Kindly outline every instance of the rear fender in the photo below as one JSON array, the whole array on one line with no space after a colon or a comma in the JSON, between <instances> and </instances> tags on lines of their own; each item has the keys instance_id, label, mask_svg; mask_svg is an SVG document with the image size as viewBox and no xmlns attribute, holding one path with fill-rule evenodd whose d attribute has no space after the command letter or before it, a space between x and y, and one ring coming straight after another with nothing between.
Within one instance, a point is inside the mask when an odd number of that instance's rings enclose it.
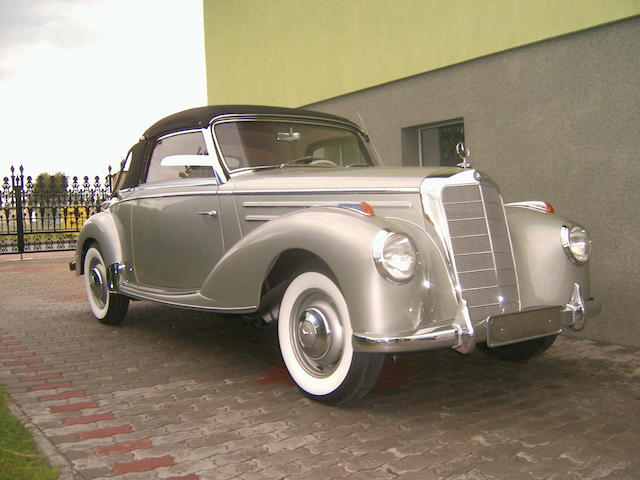
<instances>
[{"instance_id":1,"label":"rear fender","mask_svg":"<svg viewBox=\"0 0 640 480\"><path fill-rule=\"evenodd\" d=\"M110 265L116 263L123 263L123 253L117 227L114 219L110 212L108 211L98 213L93 215L85 222L79 235L75 257L77 267L76 274L83 275L83 265L84 255L90 243L95 242L99 245L102 255L106 265Z\"/></svg>"}]
</instances>

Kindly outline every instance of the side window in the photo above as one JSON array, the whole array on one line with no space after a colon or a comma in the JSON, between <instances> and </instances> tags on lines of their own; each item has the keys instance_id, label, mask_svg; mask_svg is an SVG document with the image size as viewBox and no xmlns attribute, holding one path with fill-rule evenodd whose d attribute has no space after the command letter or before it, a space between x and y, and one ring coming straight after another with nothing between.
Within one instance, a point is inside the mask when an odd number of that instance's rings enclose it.
<instances>
[{"instance_id":1,"label":"side window","mask_svg":"<svg viewBox=\"0 0 640 480\"><path fill-rule=\"evenodd\" d=\"M146 183L194 178L205 178L214 177L214 173L202 133L199 130L167 136L158 140L153 147L146 179Z\"/></svg>"}]
</instances>

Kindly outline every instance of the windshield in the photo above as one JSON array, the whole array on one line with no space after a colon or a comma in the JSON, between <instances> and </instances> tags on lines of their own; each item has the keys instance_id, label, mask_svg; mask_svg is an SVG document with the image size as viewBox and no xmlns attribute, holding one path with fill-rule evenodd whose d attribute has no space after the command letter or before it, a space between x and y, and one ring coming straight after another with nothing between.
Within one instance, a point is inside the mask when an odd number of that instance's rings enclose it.
<instances>
[{"instance_id":1,"label":"windshield","mask_svg":"<svg viewBox=\"0 0 640 480\"><path fill-rule=\"evenodd\" d=\"M374 165L359 135L354 131L344 128L307 123L264 121L237 121L222 123L215 126L215 135L225 162L230 172L245 169L298 166L329 167L350 167L361 166L365 167Z\"/></svg>"}]
</instances>

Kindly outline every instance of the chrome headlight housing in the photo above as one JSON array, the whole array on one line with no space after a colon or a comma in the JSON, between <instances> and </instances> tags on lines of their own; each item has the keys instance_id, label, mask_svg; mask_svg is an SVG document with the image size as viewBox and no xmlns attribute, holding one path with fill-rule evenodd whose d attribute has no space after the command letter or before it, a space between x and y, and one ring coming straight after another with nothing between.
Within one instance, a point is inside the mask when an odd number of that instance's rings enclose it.
<instances>
[{"instance_id":1,"label":"chrome headlight housing","mask_svg":"<svg viewBox=\"0 0 640 480\"><path fill-rule=\"evenodd\" d=\"M585 264L589 259L591 252L591 240L588 233L585 228L579 225L569 224L564 224L561 229L561 243L565 252L572 262L581 265Z\"/></svg>"},{"instance_id":2,"label":"chrome headlight housing","mask_svg":"<svg viewBox=\"0 0 640 480\"><path fill-rule=\"evenodd\" d=\"M414 277L418 261L417 251L413 242L406 234L384 229L378 232L374 238L372 249L373 258L376 266L381 275L388 281L394 284L403 284L407 283Z\"/></svg>"}]
</instances>

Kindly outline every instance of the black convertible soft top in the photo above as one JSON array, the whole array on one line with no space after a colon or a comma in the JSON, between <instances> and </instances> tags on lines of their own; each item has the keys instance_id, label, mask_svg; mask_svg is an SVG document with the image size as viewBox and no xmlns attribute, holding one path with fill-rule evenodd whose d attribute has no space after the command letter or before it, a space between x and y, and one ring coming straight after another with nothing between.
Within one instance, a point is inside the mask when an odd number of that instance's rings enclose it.
<instances>
[{"instance_id":1,"label":"black convertible soft top","mask_svg":"<svg viewBox=\"0 0 640 480\"><path fill-rule=\"evenodd\" d=\"M214 105L185 110L166 117L160 120L146 130L144 136L147 140L171 132L191 128L203 128L209 125L210 121L217 116L233 114L244 115L287 115L326 118L352 124L349 120L338 116L309 110L279 107L248 105Z\"/></svg>"},{"instance_id":2,"label":"black convertible soft top","mask_svg":"<svg viewBox=\"0 0 640 480\"><path fill-rule=\"evenodd\" d=\"M132 156L128 173L119 188L129 188L137 186L143 172L144 160L156 138L165 134L192 128L203 128L209 125L213 118L224 115L272 115L301 116L322 119L329 119L357 126L347 119L338 116L310 110L279 107L248 105L214 105L185 110L168 116L160 120L147 129L138 143L132 147L130 151Z\"/></svg>"}]
</instances>

